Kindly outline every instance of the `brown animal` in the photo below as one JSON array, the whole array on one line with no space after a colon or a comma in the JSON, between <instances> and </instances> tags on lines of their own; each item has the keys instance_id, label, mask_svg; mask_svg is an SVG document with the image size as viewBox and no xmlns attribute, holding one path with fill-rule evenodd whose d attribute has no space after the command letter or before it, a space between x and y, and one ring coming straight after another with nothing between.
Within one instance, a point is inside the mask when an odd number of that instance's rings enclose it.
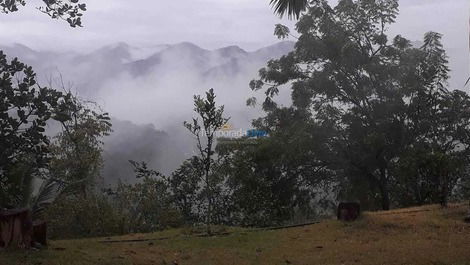
<instances>
[{"instance_id":1,"label":"brown animal","mask_svg":"<svg viewBox=\"0 0 470 265\"><path fill-rule=\"evenodd\" d=\"M349 202L343 202L339 204L337 211L337 216L338 220L347 221L355 221L360 215L360 205L359 203Z\"/></svg>"}]
</instances>

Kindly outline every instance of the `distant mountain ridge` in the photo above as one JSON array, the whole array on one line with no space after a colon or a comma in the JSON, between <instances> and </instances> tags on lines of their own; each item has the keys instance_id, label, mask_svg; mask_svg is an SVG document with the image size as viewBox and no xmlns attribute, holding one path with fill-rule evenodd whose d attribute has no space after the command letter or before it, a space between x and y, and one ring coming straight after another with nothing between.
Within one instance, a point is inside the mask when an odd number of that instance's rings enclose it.
<instances>
[{"instance_id":1,"label":"distant mountain ridge","mask_svg":"<svg viewBox=\"0 0 470 265\"><path fill-rule=\"evenodd\" d=\"M251 52L234 45L211 50L205 49L189 42L184 42L171 45L156 45L148 47L134 47L122 42L102 47L88 53L70 52L37 51L21 44L15 44L11 46L0 46L0 50L4 51L9 57L17 57L22 61L32 66L39 75L50 76L60 72L67 80L73 81L78 90L92 96L92 87L100 86L106 80L126 73L136 77L144 76L152 73L157 74L168 73L171 69L182 71L190 70L204 79L217 78L231 78L243 73L247 67L251 71L264 65L270 59L277 58L293 50L294 42L285 41L265 47Z\"/></svg>"},{"instance_id":2,"label":"distant mountain ridge","mask_svg":"<svg viewBox=\"0 0 470 265\"><path fill-rule=\"evenodd\" d=\"M60 52L56 52L52 50L35 50L25 45L18 43L11 45L0 45L0 51L4 51L9 57L17 57L30 63L37 63L37 59L42 59L46 56L56 55L68 57L72 57L75 62L79 63L91 58L98 58L116 61L121 60L125 63L129 63L150 60L163 54L173 52L180 52L188 54L197 54L201 56L217 55L223 58L236 58L238 59L246 57L253 56L258 58L263 57L266 59L276 58L281 56L294 49L295 42L289 41L283 41L278 43L264 47L254 51L247 51L235 45L228 46L210 50L202 48L194 43L188 42L184 42L173 44L164 44L145 47L135 47L123 42L107 45L91 51L82 53L74 51ZM49 57L53 62L54 58Z\"/></svg>"},{"instance_id":3,"label":"distant mountain ridge","mask_svg":"<svg viewBox=\"0 0 470 265\"><path fill-rule=\"evenodd\" d=\"M250 80L256 77L259 69L267 64L268 60L281 57L294 49L294 42L282 42L253 51L247 51L237 46L229 46L211 50L202 48L190 42L186 42L170 45L156 45L144 47L135 47L121 42L102 47L87 53L75 52L37 51L21 44L0 47L8 57L18 57L20 61L32 66L41 85L50 85L50 78L63 78L64 84L72 84L72 88L83 98L96 101L113 116L113 133L105 139L103 176L106 184L113 185L120 179L131 182L135 181L134 174L128 160L145 161L152 167L169 174L186 158L193 155L193 140L183 127L182 122L193 117L193 95L202 93L211 87L216 90L218 104L225 105L226 114L236 126L245 128L253 118L259 117L259 110L247 107L245 103L247 98L253 96L248 86ZM62 83L51 84L59 90Z\"/></svg>"}]
</instances>

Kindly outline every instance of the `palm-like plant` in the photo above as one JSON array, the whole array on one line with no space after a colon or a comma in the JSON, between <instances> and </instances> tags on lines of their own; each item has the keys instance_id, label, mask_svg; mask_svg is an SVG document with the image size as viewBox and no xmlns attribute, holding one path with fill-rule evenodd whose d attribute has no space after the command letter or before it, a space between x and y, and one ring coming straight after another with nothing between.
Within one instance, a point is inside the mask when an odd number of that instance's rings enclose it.
<instances>
[{"instance_id":1,"label":"palm-like plant","mask_svg":"<svg viewBox=\"0 0 470 265\"><path fill-rule=\"evenodd\" d=\"M294 18L298 19L300 16L301 12L305 10L307 8L308 4L308 0L271 0L270 3L273 7L276 14L277 14L281 17L287 14L288 18Z\"/></svg>"},{"instance_id":2,"label":"palm-like plant","mask_svg":"<svg viewBox=\"0 0 470 265\"><path fill-rule=\"evenodd\" d=\"M50 205L59 194L60 192L60 188L58 184L55 180L51 179L44 180L39 189L37 194L31 198L29 205L32 211L33 219L40 219L44 210L45 210L48 205Z\"/></svg>"}]
</instances>

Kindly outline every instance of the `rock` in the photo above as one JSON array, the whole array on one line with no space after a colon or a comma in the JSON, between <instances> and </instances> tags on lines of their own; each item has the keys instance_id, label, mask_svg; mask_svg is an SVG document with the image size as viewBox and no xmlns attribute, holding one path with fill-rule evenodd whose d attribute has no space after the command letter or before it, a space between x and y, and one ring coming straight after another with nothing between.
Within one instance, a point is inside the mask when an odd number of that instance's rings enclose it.
<instances>
[{"instance_id":1,"label":"rock","mask_svg":"<svg viewBox=\"0 0 470 265\"><path fill-rule=\"evenodd\" d=\"M360 215L360 205L359 203L351 202L343 202L339 204L337 211L337 216L338 220L345 221L355 221Z\"/></svg>"}]
</instances>

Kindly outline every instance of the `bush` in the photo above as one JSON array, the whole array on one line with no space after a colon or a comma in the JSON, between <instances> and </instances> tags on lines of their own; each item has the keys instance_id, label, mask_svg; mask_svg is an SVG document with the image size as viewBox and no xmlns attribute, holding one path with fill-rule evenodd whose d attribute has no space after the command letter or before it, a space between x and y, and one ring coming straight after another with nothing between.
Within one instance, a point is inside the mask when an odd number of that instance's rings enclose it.
<instances>
[{"instance_id":1,"label":"bush","mask_svg":"<svg viewBox=\"0 0 470 265\"><path fill-rule=\"evenodd\" d=\"M129 216L117 210L106 196L102 195L93 195L86 198L82 197L68 196L60 196L47 210L45 215L48 225L50 238L66 238L89 237L109 236L114 235L128 233L130 220Z\"/></svg>"}]
</instances>

